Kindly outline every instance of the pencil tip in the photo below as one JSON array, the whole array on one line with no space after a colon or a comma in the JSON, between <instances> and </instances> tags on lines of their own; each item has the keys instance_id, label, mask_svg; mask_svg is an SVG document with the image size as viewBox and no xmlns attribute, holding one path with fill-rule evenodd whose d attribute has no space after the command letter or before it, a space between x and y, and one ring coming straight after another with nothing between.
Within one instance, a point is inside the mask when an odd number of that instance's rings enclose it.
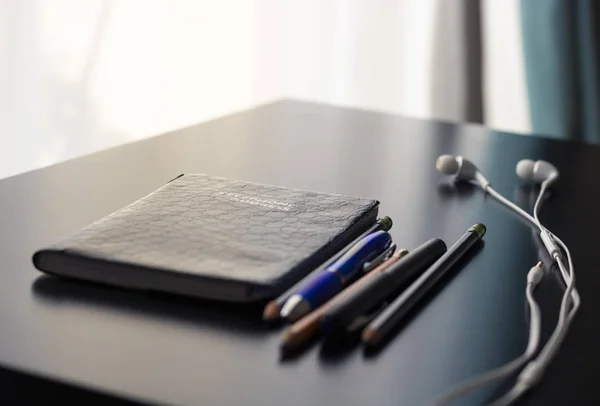
<instances>
[{"instance_id":1,"label":"pencil tip","mask_svg":"<svg viewBox=\"0 0 600 406\"><path fill-rule=\"evenodd\" d=\"M289 328L283 333L280 345L281 351L292 351L296 349L304 343L305 336L301 333L299 334L291 329L293 328Z\"/></svg>"},{"instance_id":2,"label":"pencil tip","mask_svg":"<svg viewBox=\"0 0 600 406\"><path fill-rule=\"evenodd\" d=\"M290 347L290 345L293 340L293 334L291 333L289 328L287 329L286 329L282 335L280 346L281 350L288 350Z\"/></svg>"},{"instance_id":3,"label":"pencil tip","mask_svg":"<svg viewBox=\"0 0 600 406\"><path fill-rule=\"evenodd\" d=\"M401 258L408 254L409 252L408 250L404 249L399 249L401 250L396 251L394 255L393 253L393 257L400 258Z\"/></svg>"},{"instance_id":4,"label":"pencil tip","mask_svg":"<svg viewBox=\"0 0 600 406\"><path fill-rule=\"evenodd\" d=\"M264 310L263 313L263 320L268 321L272 321L276 320L279 316L280 309L276 302L275 301L271 301L266 305Z\"/></svg>"},{"instance_id":5,"label":"pencil tip","mask_svg":"<svg viewBox=\"0 0 600 406\"><path fill-rule=\"evenodd\" d=\"M377 345L380 341L381 337L379 333L375 330L368 327L363 330L362 337L361 337L364 344L368 346L373 346Z\"/></svg>"},{"instance_id":6,"label":"pencil tip","mask_svg":"<svg viewBox=\"0 0 600 406\"><path fill-rule=\"evenodd\" d=\"M320 327L319 318L308 316L307 317L287 328L283 333L280 346L284 350L296 349L301 347L310 341L317 333Z\"/></svg>"}]
</instances>

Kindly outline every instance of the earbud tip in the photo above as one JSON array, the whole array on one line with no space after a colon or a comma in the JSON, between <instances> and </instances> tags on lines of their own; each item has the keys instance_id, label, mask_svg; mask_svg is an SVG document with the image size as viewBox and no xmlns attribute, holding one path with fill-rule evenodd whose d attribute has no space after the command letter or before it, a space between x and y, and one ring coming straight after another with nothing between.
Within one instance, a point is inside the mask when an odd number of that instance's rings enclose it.
<instances>
[{"instance_id":1,"label":"earbud tip","mask_svg":"<svg viewBox=\"0 0 600 406\"><path fill-rule=\"evenodd\" d=\"M521 178L527 180L532 180L534 175L534 170L535 162L532 160L526 159L522 159L524 160L519 161L516 167L516 174Z\"/></svg>"},{"instance_id":2,"label":"earbud tip","mask_svg":"<svg viewBox=\"0 0 600 406\"><path fill-rule=\"evenodd\" d=\"M449 155L441 155L436 161L436 168L442 173L448 175L453 175L457 173L459 168L459 164L455 156Z\"/></svg>"}]
</instances>

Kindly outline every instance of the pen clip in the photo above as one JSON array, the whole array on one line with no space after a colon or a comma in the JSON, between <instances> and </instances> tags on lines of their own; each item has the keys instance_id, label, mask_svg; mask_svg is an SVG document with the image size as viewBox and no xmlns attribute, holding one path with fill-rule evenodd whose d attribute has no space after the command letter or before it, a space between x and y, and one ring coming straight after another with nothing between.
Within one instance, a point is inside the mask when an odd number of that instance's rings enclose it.
<instances>
[{"instance_id":1,"label":"pen clip","mask_svg":"<svg viewBox=\"0 0 600 406\"><path fill-rule=\"evenodd\" d=\"M372 261L368 262L363 265L363 273L369 272L379 265L384 262L391 257L394 253L397 247L396 243L392 243L389 247L374 259Z\"/></svg>"}]
</instances>

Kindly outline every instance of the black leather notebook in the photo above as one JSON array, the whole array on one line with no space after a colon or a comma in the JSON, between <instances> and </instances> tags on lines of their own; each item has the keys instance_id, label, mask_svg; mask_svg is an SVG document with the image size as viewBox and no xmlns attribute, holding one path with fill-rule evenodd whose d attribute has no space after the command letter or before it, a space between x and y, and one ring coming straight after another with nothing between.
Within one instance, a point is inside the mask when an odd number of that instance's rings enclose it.
<instances>
[{"instance_id":1,"label":"black leather notebook","mask_svg":"<svg viewBox=\"0 0 600 406\"><path fill-rule=\"evenodd\" d=\"M226 179L207 175L191 174L180 176L152 193L106 217L97 221L54 245L36 252L33 259L36 267L43 272L130 288L159 291L227 301L250 301L270 298L282 292L350 242L375 222L379 204L376 200L343 195L312 192Z\"/></svg>"}]
</instances>

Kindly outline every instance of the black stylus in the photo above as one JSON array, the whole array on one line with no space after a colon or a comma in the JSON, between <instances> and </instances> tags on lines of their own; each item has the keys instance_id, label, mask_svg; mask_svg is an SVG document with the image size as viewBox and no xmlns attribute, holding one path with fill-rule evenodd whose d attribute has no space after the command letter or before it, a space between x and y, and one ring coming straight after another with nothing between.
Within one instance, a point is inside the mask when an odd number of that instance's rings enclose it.
<instances>
[{"instance_id":1,"label":"black stylus","mask_svg":"<svg viewBox=\"0 0 600 406\"><path fill-rule=\"evenodd\" d=\"M441 239L431 239L417 248L383 271L375 277L354 282L359 285L352 294L342 298L321 316L320 322L324 332L346 327L358 317L365 314L376 306L381 304L396 290L412 281L446 252L446 245Z\"/></svg>"},{"instance_id":2,"label":"black stylus","mask_svg":"<svg viewBox=\"0 0 600 406\"><path fill-rule=\"evenodd\" d=\"M452 267L475 243L484 236L486 229L483 224L476 224L468 229L466 233L440 258L365 328L362 335L362 341L368 346L377 346L381 341L409 312L423 297Z\"/></svg>"}]
</instances>

